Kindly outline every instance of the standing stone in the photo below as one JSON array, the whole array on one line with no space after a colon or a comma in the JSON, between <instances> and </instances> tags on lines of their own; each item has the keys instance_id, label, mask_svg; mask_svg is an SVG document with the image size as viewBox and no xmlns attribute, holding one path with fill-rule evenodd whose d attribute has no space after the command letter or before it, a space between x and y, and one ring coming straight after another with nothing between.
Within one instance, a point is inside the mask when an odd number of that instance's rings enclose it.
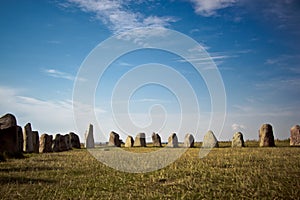
<instances>
[{"instance_id":1,"label":"standing stone","mask_svg":"<svg viewBox=\"0 0 300 200\"><path fill-rule=\"evenodd\" d=\"M160 138L159 134L153 132L152 137L152 138L153 147L162 147L161 140L161 136Z\"/></svg>"},{"instance_id":2,"label":"standing stone","mask_svg":"<svg viewBox=\"0 0 300 200\"><path fill-rule=\"evenodd\" d=\"M46 134L42 134L40 138L39 152L42 153L48 153L53 151L52 148L53 136L51 135Z\"/></svg>"},{"instance_id":3,"label":"standing stone","mask_svg":"<svg viewBox=\"0 0 300 200\"><path fill-rule=\"evenodd\" d=\"M69 134L67 134L63 136L65 140L66 145L66 149L68 150L72 150L72 146Z\"/></svg>"},{"instance_id":4,"label":"standing stone","mask_svg":"<svg viewBox=\"0 0 300 200\"><path fill-rule=\"evenodd\" d=\"M61 137L63 137L59 134L56 134L55 136L55 140L54 138L52 146L53 152L60 152L61 150L60 145Z\"/></svg>"},{"instance_id":5,"label":"standing stone","mask_svg":"<svg viewBox=\"0 0 300 200\"><path fill-rule=\"evenodd\" d=\"M168 147L177 148L178 146L178 139L176 133L173 133L169 136L168 141L167 147L168 145Z\"/></svg>"},{"instance_id":6,"label":"standing stone","mask_svg":"<svg viewBox=\"0 0 300 200\"><path fill-rule=\"evenodd\" d=\"M24 152L28 153L32 153L34 151L33 142L33 137L31 125L30 123L27 123L24 128L23 134L24 144L23 148Z\"/></svg>"},{"instance_id":7,"label":"standing stone","mask_svg":"<svg viewBox=\"0 0 300 200\"><path fill-rule=\"evenodd\" d=\"M290 130L290 146L300 146L300 126L298 125L293 126Z\"/></svg>"},{"instance_id":8,"label":"standing stone","mask_svg":"<svg viewBox=\"0 0 300 200\"><path fill-rule=\"evenodd\" d=\"M119 134L115 133L117 132L111 131L108 145L110 146L121 147L121 142L119 138Z\"/></svg>"},{"instance_id":9,"label":"standing stone","mask_svg":"<svg viewBox=\"0 0 300 200\"><path fill-rule=\"evenodd\" d=\"M272 126L269 124L263 124L260 129L259 132L259 146L262 147L274 147L275 145L274 137L273 132Z\"/></svg>"},{"instance_id":10,"label":"standing stone","mask_svg":"<svg viewBox=\"0 0 300 200\"><path fill-rule=\"evenodd\" d=\"M218 141L215 136L213 132L210 129L204 136L202 147L203 148L210 148L219 147Z\"/></svg>"},{"instance_id":11,"label":"standing stone","mask_svg":"<svg viewBox=\"0 0 300 200\"><path fill-rule=\"evenodd\" d=\"M18 126L17 127L17 131L18 145L18 152L23 152L23 142L24 144L23 134L22 127Z\"/></svg>"},{"instance_id":12,"label":"standing stone","mask_svg":"<svg viewBox=\"0 0 300 200\"><path fill-rule=\"evenodd\" d=\"M70 139L71 147L74 148L80 149L80 141L79 136L72 132L70 132L69 135Z\"/></svg>"},{"instance_id":13,"label":"standing stone","mask_svg":"<svg viewBox=\"0 0 300 200\"><path fill-rule=\"evenodd\" d=\"M39 153L39 135L38 131L32 131L32 139L33 149L33 153Z\"/></svg>"},{"instance_id":14,"label":"standing stone","mask_svg":"<svg viewBox=\"0 0 300 200\"><path fill-rule=\"evenodd\" d=\"M184 147L190 148L194 147L194 138L192 134L186 134L185 136L184 143Z\"/></svg>"},{"instance_id":15,"label":"standing stone","mask_svg":"<svg viewBox=\"0 0 300 200\"><path fill-rule=\"evenodd\" d=\"M95 146L93 132L93 126L94 125L90 124L87 131L86 130L85 137L85 148L94 148Z\"/></svg>"},{"instance_id":16,"label":"standing stone","mask_svg":"<svg viewBox=\"0 0 300 200\"><path fill-rule=\"evenodd\" d=\"M236 132L233 137L232 142L232 147L245 147L244 143L243 134L240 132Z\"/></svg>"},{"instance_id":17,"label":"standing stone","mask_svg":"<svg viewBox=\"0 0 300 200\"><path fill-rule=\"evenodd\" d=\"M12 155L20 153L22 153L23 149L23 137L22 128L18 126L17 125L17 121L14 115L10 114L6 114L0 118L0 153L4 153L4 152L8 153Z\"/></svg>"},{"instance_id":18,"label":"standing stone","mask_svg":"<svg viewBox=\"0 0 300 200\"><path fill-rule=\"evenodd\" d=\"M9 128L13 126L17 126L17 124L16 117L13 115L9 113L7 114L6 114L0 118L0 127L1 131L3 129Z\"/></svg>"},{"instance_id":19,"label":"standing stone","mask_svg":"<svg viewBox=\"0 0 300 200\"><path fill-rule=\"evenodd\" d=\"M61 135L59 139L59 145L60 151L68 151L69 149L69 136L67 135Z\"/></svg>"},{"instance_id":20,"label":"standing stone","mask_svg":"<svg viewBox=\"0 0 300 200\"><path fill-rule=\"evenodd\" d=\"M126 138L125 147L133 147L134 143L134 140L132 136L129 136Z\"/></svg>"},{"instance_id":21,"label":"standing stone","mask_svg":"<svg viewBox=\"0 0 300 200\"><path fill-rule=\"evenodd\" d=\"M145 133L138 133L135 138L134 142L134 146L137 147L146 147L146 141L145 136L146 138Z\"/></svg>"},{"instance_id":22,"label":"standing stone","mask_svg":"<svg viewBox=\"0 0 300 200\"><path fill-rule=\"evenodd\" d=\"M20 152L18 146L17 128L17 126L13 126L8 128L2 129L0 129L0 153L5 153L3 152L14 154L14 153L18 153Z\"/></svg>"}]
</instances>

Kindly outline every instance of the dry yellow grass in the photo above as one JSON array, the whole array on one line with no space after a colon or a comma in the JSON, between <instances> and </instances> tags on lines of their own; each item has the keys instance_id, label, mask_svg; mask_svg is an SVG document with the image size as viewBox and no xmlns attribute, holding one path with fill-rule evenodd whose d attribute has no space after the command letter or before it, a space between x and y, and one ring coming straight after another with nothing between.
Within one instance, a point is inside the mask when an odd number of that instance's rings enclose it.
<instances>
[{"instance_id":1,"label":"dry yellow grass","mask_svg":"<svg viewBox=\"0 0 300 200\"><path fill-rule=\"evenodd\" d=\"M290 148L286 142L277 142L277 148L257 148L255 142L248 142L246 148L231 149L228 142L221 143L221 148L214 149L203 159L198 158L199 148L189 149L182 157L172 164L160 170L142 174L133 174L121 172L110 168L99 162L84 149L58 153L24 155L26 159L10 159L6 162L0 162L0 199L7 199L210 199L214 198L221 199L296 199L300 197L300 148ZM129 150L138 152L152 150L150 146L147 150L140 148L133 148Z\"/></svg>"}]
</instances>

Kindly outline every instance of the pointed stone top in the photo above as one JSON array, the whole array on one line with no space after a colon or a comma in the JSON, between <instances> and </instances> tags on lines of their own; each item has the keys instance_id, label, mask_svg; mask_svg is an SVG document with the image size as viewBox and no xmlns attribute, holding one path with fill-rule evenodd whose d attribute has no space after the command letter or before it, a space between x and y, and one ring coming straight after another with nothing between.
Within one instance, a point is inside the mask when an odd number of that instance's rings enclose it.
<instances>
[{"instance_id":1,"label":"pointed stone top","mask_svg":"<svg viewBox=\"0 0 300 200\"><path fill-rule=\"evenodd\" d=\"M94 148L95 146L93 132L93 125L91 124L89 124L89 126L85 134L85 147L88 148Z\"/></svg>"},{"instance_id":2,"label":"pointed stone top","mask_svg":"<svg viewBox=\"0 0 300 200\"><path fill-rule=\"evenodd\" d=\"M204 136L202 147L205 148L209 148L218 147L219 145L217 140L214 134L210 129Z\"/></svg>"}]
</instances>

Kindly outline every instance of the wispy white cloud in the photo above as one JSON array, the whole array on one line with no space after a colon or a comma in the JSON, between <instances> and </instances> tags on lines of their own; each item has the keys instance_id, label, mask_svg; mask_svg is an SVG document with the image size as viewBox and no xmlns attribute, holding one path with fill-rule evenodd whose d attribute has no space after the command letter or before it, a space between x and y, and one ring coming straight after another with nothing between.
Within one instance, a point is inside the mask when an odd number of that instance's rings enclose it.
<instances>
[{"instance_id":1,"label":"wispy white cloud","mask_svg":"<svg viewBox=\"0 0 300 200\"><path fill-rule=\"evenodd\" d=\"M130 63L124 62L118 62L119 67L120 66L129 67L131 67L135 65Z\"/></svg>"},{"instance_id":2,"label":"wispy white cloud","mask_svg":"<svg viewBox=\"0 0 300 200\"><path fill-rule=\"evenodd\" d=\"M266 79L262 81L255 83L255 88L258 90L272 92L278 94L278 93L282 95L284 94L288 95L289 94L296 94L295 91L298 91L300 88L300 79L297 77L277 77L279 78Z\"/></svg>"},{"instance_id":3,"label":"wispy white cloud","mask_svg":"<svg viewBox=\"0 0 300 200\"><path fill-rule=\"evenodd\" d=\"M138 99L130 100L134 103L170 103L170 101L166 100L151 98L145 98L141 99Z\"/></svg>"},{"instance_id":4,"label":"wispy white cloud","mask_svg":"<svg viewBox=\"0 0 300 200\"><path fill-rule=\"evenodd\" d=\"M231 124L233 125L231 126L233 131L242 131L246 129L246 126L242 124L233 123L235 124Z\"/></svg>"},{"instance_id":5,"label":"wispy white cloud","mask_svg":"<svg viewBox=\"0 0 300 200\"><path fill-rule=\"evenodd\" d=\"M34 128L42 132L53 133L72 131L74 131L73 116L72 109L72 105L70 100L60 101L50 101L42 100L24 95L20 94L24 92L22 92L13 88L8 88L0 86L0 99L6 99L6 101L2 101L0 105L0 110L3 112L11 112L15 114L17 118L19 125L24 126L26 123L31 122Z\"/></svg>"},{"instance_id":6,"label":"wispy white cloud","mask_svg":"<svg viewBox=\"0 0 300 200\"><path fill-rule=\"evenodd\" d=\"M73 81L75 80L75 77L72 75L55 69L47 69L43 71L48 75L52 77L65 79Z\"/></svg>"},{"instance_id":7,"label":"wispy white cloud","mask_svg":"<svg viewBox=\"0 0 300 200\"><path fill-rule=\"evenodd\" d=\"M128 5L131 1L117 0L103 0L99 1L95 0L68 0L69 4L65 4L65 7L68 7L72 5L79 7L82 11L92 13L96 16L97 19L101 20L104 24L108 26L110 30L116 33L124 32L125 31L136 28L153 27L159 27L163 28L169 26L173 22L177 21L177 19L173 17L167 16L160 17L156 16L145 16L141 13L132 11L128 9Z\"/></svg>"},{"instance_id":8,"label":"wispy white cloud","mask_svg":"<svg viewBox=\"0 0 300 200\"><path fill-rule=\"evenodd\" d=\"M59 71L61 70L51 69L45 69L44 72L45 73L49 76L56 78L66 79L67 80L74 81L76 78L77 77L73 75L65 72ZM85 79L81 78L79 78L78 81L86 81Z\"/></svg>"},{"instance_id":9,"label":"wispy white cloud","mask_svg":"<svg viewBox=\"0 0 300 200\"><path fill-rule=\"evenodd\" d=\"M216 61L217 60L222 60L228 58L232 57L231 56L225 55L216 55L214 56L207 57L201 58L193 58L186 60L189 62L201 62L199 63L206 62L212 60ZM185 62L185 60L180 60L181 62Z\"/></svg>"},{"instance_id":10,"label":"wispy white cloud","mask_svg":"<svg viewBox=\"0 0 300 200\"><path fill-rule=\"evenodd\" d=\"M1 114L9 113L13 113L17 117L18 125L23 126L29 122L32 124L34 130L38 130L40 134L45 133L51 134L62 133L67 133L70 131L77 131L77 126L74 121L73 104L72 100L69 99L56 101L50 100L43 100L33 97L22 94L26 92L26 91L17 90L17 89L0 86L0 98L6 100L1 101L0 108ZM95 108L95 113L100 114L105 113L105 110L98 107ZM82 133L78 133L83 141L83 131ZM86 127L89 124L85 124Z\"/></svg>"},{"instance_id":11,"label":"wispy white cloud","mask_svg":"<svg viewBox=\"0 0 300 200\"><path fill-rule=\"evenodd\" d=\"M212 15L216 15L218 10L223 9L227 7L233 6L234 4L238 2L238 0L189 0L193 3L195 12L200 15L207 17L214 16Z\"/></svg>"},{"instance_id":12,"label":"wispy white cloud","mask_svg":"<svg viewBox=\"0 0 300 200\"><path fill-rule=\"evenodd\" d=\"M291 55L284 54L273 58L268 58L265 62L266 65L270 65L277 66L281 68L283 69L281 70L287 71L287 70L294 73L300 73L299 64L300 60L300 56L299 54Z\"/></svg>"},{"instance_id":13,"label":"wispy white cloud","mask_svg":"<svg viewBox=\"0 0 300 200\"><path fill-rule=\"evenodd\" d=\"M220 55L223 53L213 53L210 55L203 56L199 55L196 57L193 53L192 56L190 58L184 59L180 59L176 61L179 62L183 63L188 62L193 62L199 64L201 64L202 66L206 66L202 69L207 70L216 69L214 65L210 65L212 60L217 66L219 66L227 59L234 57L236 57L236 55ZM226 70L231 70L234 68L224 67L221 69Z\"/></svg>"},{"instance_id":14,"label":"wispy white cloud","mask_svg":"<svg viewBox=\"0 0 300 200\"><path fill-rule=\"evenodd\" d=\"M248 113L253 111L253 107L252 107L248 105L249 106L241 105L235 105L231 106L234 108L239 112Z\"/></svg>"}]
</instances>

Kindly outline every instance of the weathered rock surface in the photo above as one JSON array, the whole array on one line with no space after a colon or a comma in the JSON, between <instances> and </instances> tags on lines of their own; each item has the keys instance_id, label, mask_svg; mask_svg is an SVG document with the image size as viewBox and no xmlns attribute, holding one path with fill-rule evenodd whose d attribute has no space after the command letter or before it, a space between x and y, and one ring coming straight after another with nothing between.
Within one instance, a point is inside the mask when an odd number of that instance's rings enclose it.
<instances>
[{"instance_id":1,"label":"weathered rock surface","mask_svg":"<svg viewBox=\"0 0 300 200\"><path fill-rule=\"evenodd\" d=\"M178 139L176 133L173 133L169 136L168 141L167 147L168 145L168 147L177 148L178 146Z\"/></svg>"},{"instance_id":2,"label":"weathered rock surface","mask_svg":"<svg viewBox=\"0 0 300 200\"><path fill-rule=\"evenodd\" d=\"M79 149L81 148L80 144L80 140L78 135L73 132L70 132L69 135L71 144L71 148L75 148Z\"/></svg>"},{"instance_id":3,"label":"weathered rock surface","mask_svg":"<svg viewBox=\"0 0 300 200\"><path fill-rule=\"evenodd\" d=\"M152 142L154 147L162 147L161 140L161 136L160 138L159 134L153 132L152 137Z\"/></svg>"},{"instance_id":4,"label":"weathered rock surface","mask_svg":"<svg viewBox=\"0 0 300 200\"><path fill-rule=\"evenodd\" d=\"M191 134L186 134L185 136L184 143L184 147L190 148L194 147L194 136Z\"/></svg>"},{"instance_id":5,"label":"weathered rock surface","mask_svg":"<svg viewBox=\"0 0 300 200\"><path fill-rule=\"evenodd\" d=\"M66 151L70 150L69 144L70 146L69 137L68 135L61 135L60 138L59 143L60 151Z\"/></svg>"},{"instance_id":6,"label":"weathered rock surface","mask_svg":"<svg viewBox=\"0 0 300 200\"><path fill-rule=\"evenodd\" d=\"M300 146L300 126L298 125L293 126L290 130L290 146Z\"/></svg>"},{"instance_id":7,"label":"weathered rock surface","mask_svg":"<svg viewBox=\"0 0 300 200\"><path fill-rule=\"evenodd\" d=\"M237 132L233 135L232 142L232 147L245 147L244 143L243 134L241 132Z\"/></svg>"},{"instance_id":8,"label":"weathered rock surface","mask_svg":"<svg viewBox=\"0 0 300 200\"><path fill-rule=\"evenodd\" d=\"M58 152L67 151L71 149L71 145L69 137L69 135L67 134L65 135L57 134L56 133L55 138L53 141L52 148L54 152Z\"/></svg>"},{"instance_id":9,"label":"weathered rock surface","mask_svg":"<svg viewBox=\"0 0 300 200\"><path fill-rule=\"evenodd\" d=\"M23 134L22 127L18 126L17 125L17 130L18 144L18 152L23 152L23 147L24 143Z\"/></svg>"},{"instance_id":10,"label":"weathered rock surface","mask_svg":"<svg viewBox=\"0 0 300 200\"><path fill-rule=\"evenodd\" d=\"M137 147L146 147L146 138L145 133L138 133L135 138L134 142L134 146Z\"/></svg>"},{"instance_id":11,"label":"weathered rock surface","mask_svg":"<svg viewBox=\"0 0 300 200\"><path fill-rule=\"evenodd\" d=\"M85 134L85 148L94 148L95 146L93 132L93 125L91 124L89 124L89 126Z\"/></svg>"},{"instance_id":12,"label":"weathered rock surface","mask_svg":"<svg viewBox=\"0 0 300 200\"><path fill-rule=\"evenodd\" d=\"M259 132L259 146L262 147L274 147L275 145L274 137L273 132L272 126L269 124L263 124L260 129Z\"/></svg>"},{"instance_id":13,"label":"weathered rock surface","mask_svg":"<svg viewBox=\"0 0 300 200\"><path fill-rule=\"evenodd\" d=\"M219 147L218 141L215 136L213 132L210 129L204 136L202 147L203 148L210 148Z\"/></svg>"},{"instance_id":14,"label":"weathered rock surface","mask_svg":"<svg viewBox=\"0 0 300 200\"><path fill-rule=\"evenodd\" d=\"M109 141L108 145L110 146L121 147L121 142L119 136L119 134L115 133L117 132L111 131L110 134Z\"/></svg>"},{"instance_id":15,"label":"weathered rock surface","mask_svg":"<svg viewBox=\"0 0 300 200\"><path fill-rule=\"evenodd\" d=\"M17 121L15 116L9 113L7 114L6 114L0 118L0 129L4 129L9 128L13 126L17 126Z\"/></svg>"},{"instance_id":16,"label":"weathered rock surface","mask_svg":"<svg viewBox=\"0 0 300 200\"><path fill-rule=\"evenodd\" d=\"M18 142L17 126L11 126L11 127L3 129L0 129L0 153L4 153L5 152L12 154L16 153L20 153L21 152L18 145L19 140Z\"/></svg>"},{"instance_id":17,"label":"weathered rock surface","mask_svg":"<svg viewBox=\"0 0 300 200\"><path fill-rule=\"evenodd\" d=\"M54 152L59 152L60 150L60 139L61 135L60 134L56 134L53 141L52 146L53 153Z\"/></svg>"},{"instance_id":18,"label":"weathered rock surface","mask_svg":"<svg viewBox=\"0 0 300 200\"><path fill-rule=\"evenodd\" d=\"M67 150L72 150L72 146L70 138L70 136L71 135L68 134L64 135L65 141L67 148Z\"/></svg>"},{"instance_id":19,"label":"weathered rock surface","mask_svg":"<svg viewBox=\"0 0 300 200\"><path fill-rule=\"evenodd\" d=\"M39 135L38 131L32 131L32 141L33 149L33 153L39 153Z\"/></svg>"},{"instance_id":20,"label":"weathered rock surface","mask_svg":"<svg viewBox=\"0 0 300 200\"><path fill-rule=\"evenodd\" d=\"M6 114L0 118L0 153L4 153L5 152L12 155L15 155L19 153L22 153L23 149L23 137L22 128L18 126L17 125L17 121L15 116L11 114Z\"/></svg>"},{"instance_id":21,"label":"weathered rock surface","mask_svg":"<svg viewBox=\"0 0 300 200\"><path fill-rule=\"evenodd\" d=\"M129 136L126 138L125 147L133 147L134 143L134 140L132 136Z\"/></svg>"},{"instance_id":22,"label":"weathered rock surface","mask_svg":"<svg viewBox=\"0 0 300 200\"><path fill-rule=\"evenodd\" d=\"M31 125L30 123L27 123L24 128L23 134L24 144L23 148L24 152L28 153L32 153L34 151L33 142L33 135Z\"/></svg>"},{"instance_id":23,"label":"weathered rock surface","mask_svg":"<svg viewBox=\"0 0 300 200\"><path fill-rule=\"evenodd\" d=\"M51 135L46 134L42 134L40 138L39 152L42 153L46 153L53 152L52 147L53 140L53 136Z\"/></svg>"}]
</instances>

